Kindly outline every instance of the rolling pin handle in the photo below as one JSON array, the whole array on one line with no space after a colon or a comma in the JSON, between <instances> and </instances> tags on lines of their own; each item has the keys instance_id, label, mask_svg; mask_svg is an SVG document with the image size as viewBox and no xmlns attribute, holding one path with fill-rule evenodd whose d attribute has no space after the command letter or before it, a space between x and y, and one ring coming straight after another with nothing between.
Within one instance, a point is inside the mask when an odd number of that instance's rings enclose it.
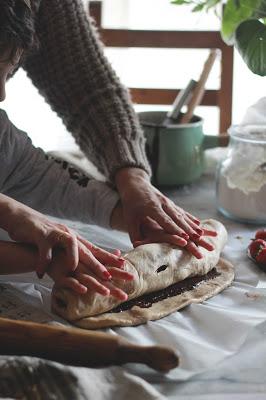
<instances>
[{"instance_id":1,"label":"rolling pin handle","mask_svg":"<svg viewBox=\"0 0 266 400\"><path fill-rule=\"evenodd\" d=\"M140 346L134 345L127 343L121 343L118 347L118 352L117 359L119 360L119 364L123 364L132 362L137 363L145 364L155 370L166 373L175 368L179 365L179 359L176 353L171 349L167 347L157 346Z\"/></svg>"}]
</instances>

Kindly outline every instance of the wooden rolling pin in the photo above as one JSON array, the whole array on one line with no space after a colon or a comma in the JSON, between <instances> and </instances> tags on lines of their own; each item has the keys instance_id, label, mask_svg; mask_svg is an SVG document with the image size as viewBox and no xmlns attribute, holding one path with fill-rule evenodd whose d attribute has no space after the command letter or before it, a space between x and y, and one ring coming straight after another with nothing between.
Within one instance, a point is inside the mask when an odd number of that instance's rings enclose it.
<instances>
[{"instance_id":1,"label":"wooden rolling pin","mask_svg":"<svg viewBox=\"0 0 266 400\"><path fill-rule=\"evenodd\" d=\"M0 355L21 355L38 357L70 365L86 367L104 367L112 365L120 365L131 362L145 364L154 369L161 372L166 372L178 366L179 360L175 352L169 348L157 346L141 346L132 344L119 336L103 333L86 331L81 329L46 325L29 322L12 320L0 318Z\"/></svg>"}]
</instances>

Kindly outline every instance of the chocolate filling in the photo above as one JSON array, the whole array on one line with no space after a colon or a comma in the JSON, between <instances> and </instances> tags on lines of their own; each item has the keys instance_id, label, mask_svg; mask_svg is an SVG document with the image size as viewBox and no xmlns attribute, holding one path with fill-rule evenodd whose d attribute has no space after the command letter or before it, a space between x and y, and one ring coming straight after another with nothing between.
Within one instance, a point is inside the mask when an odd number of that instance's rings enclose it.
<instances>
[{"instance_id":1,"label":"chocolate filling","mask_svg":"<svg viewBox=\"0 0 266 400\"><path fill-rule=\"evenodd\" d=\"M185 292L190 291L197 287L201 283L215 278L221 274L217 272L216 268L214 268L206 274L201 276L196 276L188 278L184 280L171 285L164 289L154 292L143 295L135 299L130 300L121 304L110 311L110 313L116 313L129 310L134 306L137 306L143 308L147 308L151 307L153 303L156 303L165 299L176 296Z\"/></svg>"},{"instance_id":2,"label":"chocolate filling","mask_svg":"<svg viewBox=\"0 0 266 400\"><path fill-rule=\"evenodd\" d=\"M156 272L159 273L167 269L168 265L163 265L159 267Z\"/></svg>"}]
</instances>

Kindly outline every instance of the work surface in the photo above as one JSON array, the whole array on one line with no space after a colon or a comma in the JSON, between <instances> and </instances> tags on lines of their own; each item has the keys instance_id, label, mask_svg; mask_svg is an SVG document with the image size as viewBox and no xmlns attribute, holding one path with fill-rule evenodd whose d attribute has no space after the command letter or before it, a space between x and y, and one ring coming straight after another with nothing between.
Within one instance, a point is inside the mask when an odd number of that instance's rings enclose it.
<instances>
[{"instance_id":1,"label":"work surface","mask_svg":"<svg viewBox=\"0 0 266 400\"><path fill-rule=\"evenodd\" d=\"M143 400L176 399L233 399L266 399L266 274L260 271L246 256L246 248L258 227L237 224L218 215L215 208L215 188L213 176L206 176L196 184L176 190L163 191L178 204L201 218L216 218L224 223L229 233L229 239L223 255L235 265L236 277L232 286L219 295L201 304L192 305L161 320L137 327L106 330L114 334L118 334L135 343L148 345L157 344L170 346L180 353L181 361L180 368L174 370L167 375L163 375L138 365L129 365L98 370L68 367L35 359L4 357L0 358L0 398L21 398L14 394L27 393L27 399L90 399L105 400L109 399L124 400L139 399ZM62 321L49 312L49 299L51 283L46 279L41 285L32 273L18 277L1 277L0 282L0 307L1 315L44 322L53 321ZM130 248L130 243L126 235L80 224L72 224L72 226L94 243L109 249L119 248L125 251Z\"/></svg>"}]
</instances>

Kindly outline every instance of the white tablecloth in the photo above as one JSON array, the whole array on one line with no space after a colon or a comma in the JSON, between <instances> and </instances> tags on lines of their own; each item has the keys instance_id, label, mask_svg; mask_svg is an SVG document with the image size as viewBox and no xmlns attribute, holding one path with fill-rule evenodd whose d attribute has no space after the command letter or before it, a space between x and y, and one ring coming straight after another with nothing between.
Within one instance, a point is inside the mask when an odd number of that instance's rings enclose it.
<instances>
[{"instance_id":1,"label":"white tablecloth","mask_svg":"<svg viewBox=\"0 0 266 400\"><path fill-rule=\"evenodd\" d=\"M139 365L129 365L98 370L64 367L54 363L44 363L46 367L69 379L65 379L69 384L75 380L75 394L71 398L100 400L113 399L119 400L144 399L150 400L159 399L233 399L266 399L266 274L258 269L246 256L246 248L258 227L243 225L227 220L215 212L214 181L211 176L202 178L197 184L177 190L169 190L165 191L175 202L201 218L217 218L224 223L229 233L229 241L222 255L235 265L236 277L232 286L217 296L201 304L192 305L161 320L136 327L106 330L120 335L135 343L146 345L157 344L170 346L180 353L181 365L166 376ZM50 313L49 298L51 283L47 278L41 285L32 273L26 275L0 278L0 312L4 315L40 321L63 321ZM119 248L124 251L130 249L130 242L125 234L111 232L100 228L71 223L72 227L79 230L83 235L96 244L109 249ZM30 360L25 358L24 363L30 363L38 371L43 368L44 362ZM8 367L7 358L2 358L0 365L7 375ZM62 397L50 397L47 393L45 399Z\"/></svg>"}]
</instances>

